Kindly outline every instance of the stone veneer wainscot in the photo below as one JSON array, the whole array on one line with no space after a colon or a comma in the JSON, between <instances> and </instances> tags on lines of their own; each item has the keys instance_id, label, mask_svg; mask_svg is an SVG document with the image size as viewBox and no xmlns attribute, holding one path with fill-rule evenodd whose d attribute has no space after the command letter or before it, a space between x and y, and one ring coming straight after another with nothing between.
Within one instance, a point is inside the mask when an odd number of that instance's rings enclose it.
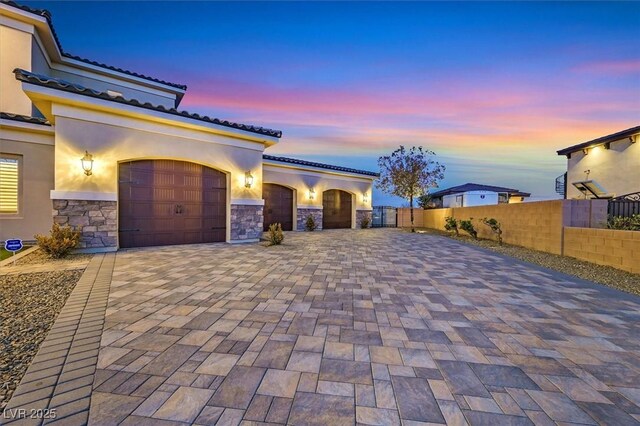
<instances>
[{"instance_id":1,"label":"stone veneer wainscot","mask_svg":"<svg viewBox=\"0 0 640 426\"><path fill-rule=\"evenodd\" d=\"M372 219L372 210L357 210L356 213L356 226L357 228L361 228L361 224L364 217L368 217L369 221L369 225L366 227L371 227Z\"/></svg>"},{"instance_id":2,"label":"stone veneer wainscot","mask_svg":"<svg viewBox=\"0 0 640 426\"><path fill-rule=\"evenodd\" d=\"M62 225L68 225L81 233L81 238L78 249L115 249L117 245L117 201L109 201L73 200L57 199L53 201L53 222Z\"/></svg>"},{"instance_id":3,"label":"stone veneer wainscot","mask_svg":"<svg viewBox=\"0 0 640 426\"><path fill-rule=\"evenodd\" d=\"M231 242L240 242L246 240L250 241L259 239L262 235L263 229L263 205L243 205L231 204L231 231L230 236Z\"/></svg>"},{"instance_id":4,"label":"stone veneer wainscot","mask_svg":"<svg viewBox=\"0 0 640 426\"><path fill-rule=\"evenodd\" d=\"M306 231L306 219L310 214L314 219L317 227L316 230L322 230L323 212L322 208L297 208L297 220L296 229L299 231Z\"/></svg>"}]
</instances>

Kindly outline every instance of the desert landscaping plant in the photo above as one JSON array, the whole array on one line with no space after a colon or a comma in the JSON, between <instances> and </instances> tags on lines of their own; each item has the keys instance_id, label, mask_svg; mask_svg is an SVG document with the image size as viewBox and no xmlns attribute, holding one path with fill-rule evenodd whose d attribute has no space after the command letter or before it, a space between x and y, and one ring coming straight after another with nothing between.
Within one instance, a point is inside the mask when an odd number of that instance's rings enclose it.
<instances>
[{"instance_id":1,"label":"desert landscaping plant","mask_svg":"<svg viewBox=\"0 0 640 426\"><path fill-rule=\"evenodd\" d=\"M308 215L306 218L305 223L305 230L311 232L316 230L317 229L317 225L315 220L313 216L312 215Z\"/></svg>"},{"instance_id":2,"label":"desert landscaping plant","mask_svg":"<svg viewBox=\"0 0 640 426\"><path fill-rule=\"evenodd\" d=\"M389 156L383 156L378 159L378 164L380 168L380 176L377 185L383 192L400 197L409 201L411 224L411 232L415 232L414 219L414 200L422 195L427 194L429 189L435 187L444 176L445 167L434 160L435 153L420 147L411 147L409 150L402 145Z\"/></svg>"},{"instance_id":3,"label":"desert landscaping plant","mask_svg":"<svg viewBox=\"0 0 640 426\"><path fill-rule=\"evenodd\" d=\"M629 217L617 216L611 217L606 226L610 229L621 230L640 231L640 214L636 214Z\"/></svg>"},{"instance_id":4,"label":"desert landscaping plant","mask_svg":"<svg viewBox=\"0 0 640 426\"><path fill-rule=\"evenodd\" d=\"M283 242L284 238L284 233L283 235L282 227L280 223L269 224L268 234L267 237L268 245L270 246L275 245L279 245Z\"/></svg>"},{"instance_id":5,"label":"desert landscaping plant","mask_svg":"<svg viewBox=\"0 0 640 426\"><path fill-rule=\"evenodd\" d=\"M481 222L489 227L494 234L496 234L498 242L501 246L503 241L502 238L502 231L500 222L499 222L494 218L486 218L486 217L481 219Z\"/></svg>"},{"instance_id":6,"label":"desert landscaping plant","mask_svg":"<svg viewBox=\"0 0 640 426\"><path fill-rule=\"evenodd\" d=\"M472 222L473 218L468 219L470 220L460 220L459 223L459 227L470 235L474 240L477 239L477 232L474 227Z\"/></svg>"},{"instance_id":7,"label":"desert landscaping plant","mask_svg":"<svg viewBox=\"0 0 640 426\"><path fill-rule=\"evenodd\" d=\"M71 250L78 246L80 239L80 232L74 230L68 226L64 226L64 227L54 223L49 236L39 234L35 236L39 248L49 255L52 258L61 258L67 256Z\"/></svg>"},{"instance_id":8,"label":"desert landscaping plant","mask_svg":"<svg viewBox=\"0 0 640 426\"><path fill-rule=\"evenodd\" d=\"M456 236L459 236L458 222L455 218L448 216L446 217L445 218L445 226L444 224L445 229Z\"/></svg>"},{"instance_id":9,"label":"desert landscaping plant","mask_svg":"<svg viewBox=\"0 0 640 426\"><path fill-rule=\"evenodd\" d=\"M361 219L360 226L362 229L366 229L370 227L371 221L372 220L368 217L370 216L365 216Z\"/></svg>"}]
</instances>

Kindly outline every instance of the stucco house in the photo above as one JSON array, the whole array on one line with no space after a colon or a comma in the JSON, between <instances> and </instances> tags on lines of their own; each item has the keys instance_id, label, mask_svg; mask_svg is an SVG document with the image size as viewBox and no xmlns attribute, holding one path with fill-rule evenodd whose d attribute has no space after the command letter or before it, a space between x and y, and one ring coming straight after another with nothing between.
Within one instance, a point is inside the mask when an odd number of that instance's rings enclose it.
<instances>
[{"instance_id":1,"label":"stucco house","mask_svg":"<svg viewBox=\"0 0 640 426\"><path fill-rule=\"evenodd\" d=\"M266 150L280 142L282 131L223 120L177 110L188 87L71 55L63 50L54 30L49 12L3 1L0 10L0 240L16 237L31 241L34 233L47 233L53 222L72 225L82 233L82 248L94 251L111 251L119 248L171 244L256 241L270 223L281 222L285 230L301 230L307 215L313 215L320 228L355 228L364 216L371 216L371 188L377 173L264 154Z\"/></svg>"},{"instance_id":2,"label":"stucco house","mask_svg":"<svg viewBox=\"0 0 640 426\"><path fill-rule=\"evenodd\" d=\"M458 207L466 207L486 205L492 205L504 203L518 203L524 201L524 198L529 197L530 193L522 192L516 189L487 185L472 183L465 184L456 186L438 191L431 194L431 199L435 206L447 208Z\"/></svg>"},{"instance_id":3,"label":"stucco house","mask_svg":"<svg viewBox=\"0 0 640 426\"><path fill-rule=\"evenodd\" d=\"M640 145L637 141L640 130L640 125L568 147L557 151L558 155L567 156L567 172L556 180L557 191L567 199L590 198L609 198L618 197L640 191Z\"/></svg>"}]
</instances>

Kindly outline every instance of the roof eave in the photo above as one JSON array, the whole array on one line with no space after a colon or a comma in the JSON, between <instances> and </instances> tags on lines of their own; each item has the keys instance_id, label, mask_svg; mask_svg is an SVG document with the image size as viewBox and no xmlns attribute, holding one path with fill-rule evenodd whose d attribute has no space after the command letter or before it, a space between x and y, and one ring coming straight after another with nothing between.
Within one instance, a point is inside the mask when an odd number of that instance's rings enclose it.
<instances>
[{"instance_id":1,"label":"roof eave","mask_svg":"<svg viewBox=\"0 0 640 426\"><path fill-rule=\"evenodd\" d=\"M292 169L304 170L322 173L332 174L344 176L357 177L362 179L373 180L379 178L379 174L364 171L360 172L355 170L351 171L347 171L331 168L331 165L325 165L329 167L321 167L276 160L263 156L263 164Z\"/></svg>"},{"instance_id":2,"label":"roof eave","mask_svg":"<svg viewBox=\"0 0 640 426\"><path fill-rule=\"evenodd\" d=\"M636 135L640 134L640 126L636 126L613 134L597 138L593 140L578 144L556 151L558 155L568 155L574 152L595 147L622 140L635 137Z\"/></svg>"}]
</instances>

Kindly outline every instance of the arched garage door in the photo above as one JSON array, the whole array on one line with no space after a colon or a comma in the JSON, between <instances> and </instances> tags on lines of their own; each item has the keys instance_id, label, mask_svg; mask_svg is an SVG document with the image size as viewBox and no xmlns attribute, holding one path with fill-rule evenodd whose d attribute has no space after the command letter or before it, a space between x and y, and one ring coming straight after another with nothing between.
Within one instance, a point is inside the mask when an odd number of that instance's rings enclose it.
<instances>
[{"instance_id":1,"label":"arched garage door","mask_svg":"<svg viewBox=\"0 0 640 426\"><path fill-rule=\"evenodd\" d=\"M351 228L352 214L352 197L350 193L336 189L323 192L323 229Z\"/></svg>"},{"instance_id":2,"label":"arched garage door","mask_svg":"<svg viewBox=\"0 0 640 426\"><path fill-rule=\"evenodd\" d=\"M264 230L267 231L270 224L277 223L281 223L283 231L291 231L293 228L293 190L289 188L280 185L265 183L263 186L263 198L265 202L264 209Z\"/></svg>"},{"instance_id":3,"label":"arched garage door","mask_svg":"<svg viewBox=\"0 0 640 426\"><path fill-rule=\"evenodd\" d=\"M211 168L194 163L170 160L142 160L119 163L119 242L121 248L182 244L202 243L226 241L226 178L225 174Z\"/></svg>"}]
</instances>

